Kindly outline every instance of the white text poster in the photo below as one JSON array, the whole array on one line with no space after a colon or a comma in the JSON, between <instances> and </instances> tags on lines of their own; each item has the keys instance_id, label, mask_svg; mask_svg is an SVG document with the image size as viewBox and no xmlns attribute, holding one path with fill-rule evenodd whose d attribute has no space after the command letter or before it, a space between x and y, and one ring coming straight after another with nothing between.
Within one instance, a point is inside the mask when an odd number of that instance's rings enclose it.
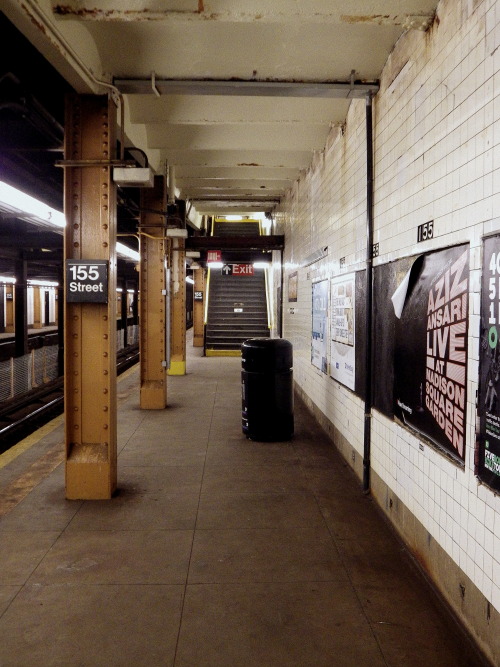
<instances>
[{"instance_id":1,"label":"white text poster","mask_svg":"<svg viewBox=\"0 0 500 667\"><path fill-rule=\"evenodd\" d=\"M331 288L331 377L353 390L355 390L355 274L351 274L332 279Z\"/></svg>"}]
</instances>

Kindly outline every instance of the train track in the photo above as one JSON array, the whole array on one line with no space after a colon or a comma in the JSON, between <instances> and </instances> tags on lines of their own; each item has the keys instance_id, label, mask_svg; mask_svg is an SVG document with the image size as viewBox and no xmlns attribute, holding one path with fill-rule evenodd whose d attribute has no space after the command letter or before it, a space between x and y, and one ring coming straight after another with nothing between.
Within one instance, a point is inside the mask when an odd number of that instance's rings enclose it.
<instances>
[{"instance_id":1,"label":"train track","mask_svg":"<svg viewBox=\"0 0 500 667\"><path fill-rule=\"evenodd\" d=\"M0 404L0 453L4 452L16 443L64 411L63 377L59 378L25 394ZM134 345L121 350L117 355L117 375L119 375L139 361L138 345Z\"/></svg>"}]
</instances>

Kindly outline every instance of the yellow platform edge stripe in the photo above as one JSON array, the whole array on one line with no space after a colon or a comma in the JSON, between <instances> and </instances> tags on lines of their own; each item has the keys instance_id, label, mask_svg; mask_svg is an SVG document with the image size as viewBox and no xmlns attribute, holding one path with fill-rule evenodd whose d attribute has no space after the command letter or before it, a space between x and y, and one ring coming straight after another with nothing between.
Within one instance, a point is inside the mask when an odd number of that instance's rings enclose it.
<instances>
[{"instance_id":1,"label":"yellow platform edge stripe","mask_svg":"<svg viewBox=\"0 0 500 667\"><path fill-rule=\"evenodd\" d=\"M210 357L218 357L222 356L233 357L241 357L241 350L216 350L206 349L205 356Z\"/></svg>"},{"instance_id":2,"label":"yellow platform edge stripe","mask_svg":"<svg viewBox=\"0 0 500 667\"><path fill-rule=\"evenodd\" d=\"M50 421L16 444L11 447L5 452L0 455L0 469L7 465L16 458L22 454L44 437L50 433L64 422L64 414L61 414ZM138 369L136 364L116 378L118 384Z\"/></svg>"}]
</instances>

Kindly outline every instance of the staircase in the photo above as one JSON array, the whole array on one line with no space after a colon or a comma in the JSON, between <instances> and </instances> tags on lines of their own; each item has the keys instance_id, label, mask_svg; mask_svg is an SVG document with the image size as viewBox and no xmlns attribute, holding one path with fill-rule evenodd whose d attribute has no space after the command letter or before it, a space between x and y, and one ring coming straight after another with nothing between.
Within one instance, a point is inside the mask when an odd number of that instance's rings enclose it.
<instances>
[{"instance_id":1,"label":"staircase","mask_svg":"<svg viewBox=\"0 0 500 667\"><path fill-rule=\"evenodd\" d=\"M219 270L210 270L208 315L206 329L206 342L205 347L207 355L219 352L240 350L243 342L247 339L253 337L269 337L265 280L265 270L255 270L254 276L243 276L225 275Z\"/></svg>"},{"instance_id":2,"label":"staircase","mask_svg":"<svg viewBox=\"0 0 500 667\"><path fill-rule=\"evenodd\" d=\"M258 220L252 220L235 222L219 220L215 220L214 224L213 235L221 237L259 235L260 233L260 226Z\"/></svg>"}]
</instances>

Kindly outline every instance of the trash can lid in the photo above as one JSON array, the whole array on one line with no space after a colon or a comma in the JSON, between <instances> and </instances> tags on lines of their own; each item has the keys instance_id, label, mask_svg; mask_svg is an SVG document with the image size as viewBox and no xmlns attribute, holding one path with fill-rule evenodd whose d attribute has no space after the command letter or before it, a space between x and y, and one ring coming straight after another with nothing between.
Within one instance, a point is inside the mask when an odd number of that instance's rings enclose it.
<instances>
[{"instance_id":1,"label":"trash can lid","mask_svg":"<svg viewBox=\"0 0 500 667\"><path fill-rule=\"evenodd\" d=\"M291 342L285 339L279 338L263 338L251 338L244 341L241 346L242 358L242 366L244 370L255 372L289 371L293 364L293 347Z\"/></svg>"}]
</instances>

